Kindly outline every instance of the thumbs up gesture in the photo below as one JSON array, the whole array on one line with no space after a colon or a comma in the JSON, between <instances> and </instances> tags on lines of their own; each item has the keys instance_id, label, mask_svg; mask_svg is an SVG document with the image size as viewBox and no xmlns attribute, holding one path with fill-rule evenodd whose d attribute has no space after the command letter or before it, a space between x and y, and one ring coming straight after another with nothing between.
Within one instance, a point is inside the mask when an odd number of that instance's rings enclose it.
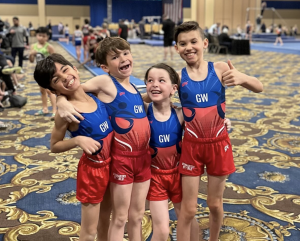
<instances>
[{"instance_id":1,"label":"thumbs up gesture","mask_svg":"<svg viewBox=\"0 0 300 241\"><path fill-rule=\"evenodd\" d=\"M233 65L229 59L227 63L228 64L229 70L225 71L222 75L222 80L224 85L225 84L227 86L232 86L241 85L245 82L245 78L244 74L238 71Z\"/></svg>"}]
</instances>

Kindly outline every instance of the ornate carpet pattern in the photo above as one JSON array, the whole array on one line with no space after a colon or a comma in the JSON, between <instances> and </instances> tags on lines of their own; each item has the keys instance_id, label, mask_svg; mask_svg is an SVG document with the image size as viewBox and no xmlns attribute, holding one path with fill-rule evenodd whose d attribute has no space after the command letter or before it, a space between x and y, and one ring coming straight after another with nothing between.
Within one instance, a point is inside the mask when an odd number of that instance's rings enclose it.
<instances>
[{"instance_id":1,"label":"ornate carpet pattern","mask_svg":"<svg viewBox=\"0 0 300 241\"><path fill-rule=\"evenodd\" d=\"M233 146L235 163L237 171L228 178L224 195L224 221L220 236L220 241L300 241L300 235L300 110L300 55L253 51L251 56L232 56L205 54L205 59L212 61L226 61L229 56L234 66L244 73L258 77L264 83L264 92L257 95L240 87L228 88L226 93L227 117L231 119L233 127L230 136ZM77 164L82 151L78 148L61 154L51 153L49 140L53 124L50 120L50 116L33 116L41 107L39 88L32 77L35 65L25 61L24 68L26 73L25 82L26 87L20 93L28 98L28 104L20 109L7 109L0 113L0 120L10 125L8 129L0 131L0 240L9 241L77 240L80 228L80 204L75 197ZM163 57L163 48L140 45L132 45L132 52L135 61L133 75L142 79L148 67L161 61ZM209 240L208 220L209 211L206 204L206 192L207 178L205 174L201 179L198 198L198 211L196 216L200 227L199 240ZM150 241L152 229L151 215L148 209L143 218L143 238ZM176 219L172 204L170 203L170 240L176 240ZM185 63L176 54L174 60L166 62L179 71ZM54 44L57 52L62 54L76 66L77 62L64 50L58 44ZM87 70L82 68L78 71L83 82L93 77ZM178 102L178 97L174 96L173 101ZM127 240L126 233L123 240Z\"/></svg>"}]
</instances>

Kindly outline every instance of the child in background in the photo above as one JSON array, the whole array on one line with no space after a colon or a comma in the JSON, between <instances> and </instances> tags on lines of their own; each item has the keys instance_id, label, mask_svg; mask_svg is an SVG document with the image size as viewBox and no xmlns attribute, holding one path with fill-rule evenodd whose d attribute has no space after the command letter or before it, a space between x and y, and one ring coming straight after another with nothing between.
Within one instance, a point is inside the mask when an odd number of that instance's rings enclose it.
<instances>
[{"instance_id":1,"label":"child in background","mask_svg":"<svg viewBox=\"0 0 300 241\"><path fill-rule=\"evenodd\" d=\"M67 44L69 44L69 28L67 23L66 26L64 28L64 32Z\"/></svg>"},{"instance_id":2,"label":"child in background","mask_svg":"<svg viewBox=\"0 0 300 241\"><path fill-rule=\"evenodd\" d=\"M55 153L64 152L76 147L80 146L84 152L78 164L76 198L82 203L81 208L81 227L79 240L84 241L89 240L93 241L98 233L98 241L103 240L99 234L107 227L105 231L107 234L110 212L102 214L100 210L101 203L108 187L110 170L110 163L111 159L110 154L111 143L113 136L113 131L104 104L93 95L85 93L80 83L79 73L75 67L62 56L58 54L53 54L45 59L38 62L34 73L34 77L38 84L43 88L53 92L58 96L63 95L77 108L85 109L85 113L82 113L85 119L78 124L74 122L70 124L58 116L55 117L55 125L52 132L51 139L51 151ZM67 130L72 134L72 139L64 139ZM109 198L109 194L106 198Z\"/></svg>"},{"instance_id":3,"label":"child in background","mask_svg":"<svg viewBox=\"0 0 300 241\"><path fill-rule=\"evenodd\" d=\"M76 25L75 28L76 30L74 31L73 38L73 43L76 49L76 54L78 62L80 62L81 56L81 52L82 42L83 34L81 30L78 28L80 28L79 25Z\"/></svg>"},{"instance_id":4,"label":"child in background","mask_svg":"<svg viewBox=\"0 0 300 241\"><path fill-rule=\"evenodd\" d=\"M208 41L204 36L203 30L199 26L197 22L191 21L177 26L175 30L175 48L183 60L185 60L187 65L179 74L181 83L180 82L179 95L183 109L183 114L185 121L185 129L181 155L179 165L179 171L182 175L182 188L183 194L180 214L178 219L177 234L177 240L180 241L190 240L191 225L197 209L197 200L200 177L204 172L204 165L208 176L208 181L207 204L210 210L210 237L209 241L217 241L223 219L223 194L225 187L226 178L235 171L231 143L224 125L225 111L225 86L233 86L240 85L245 88L254 92L261 92L263 89L263 85L257 78L249 76L240 72L234 68L231 62L226 63L222 62L208 62L203 59L203 52L208 46Z\"/></svg>"},{"instance_id":5,"label":"child in background","mask_svg":"<svg viewBox=\"0 0 300 241\"><path fill-rule=\"evenodd\" d=\"M53 53L54 53L54 49L52 45L47 42L49 35L48 28L44 27L39 27L36 32L37 43L31 45L31 48L29 58L30 62L33 63L35 59L37 63L38 62ZM51 102L52 108L53 113L50 120L54 120L54 118L56 111L56 96L48 90L41 87L40 88L42 103L42 109L38 111L35 115L47 115L49 112L47 104L47 94L49 97Z\"/></svg>"},{"instance_id":6,"label":"child in background","mask_svg":"<svg viewBox=\"0 0 300 241\"><path fill-rule=\"evenodd\" d=\"M278 41L280 44L281 47L283 45L282 36L281 38L282 32L282 27L280 23L276 29L276 33L277 35L274 45L277 45Z\"/></svg>"}]
</instances>

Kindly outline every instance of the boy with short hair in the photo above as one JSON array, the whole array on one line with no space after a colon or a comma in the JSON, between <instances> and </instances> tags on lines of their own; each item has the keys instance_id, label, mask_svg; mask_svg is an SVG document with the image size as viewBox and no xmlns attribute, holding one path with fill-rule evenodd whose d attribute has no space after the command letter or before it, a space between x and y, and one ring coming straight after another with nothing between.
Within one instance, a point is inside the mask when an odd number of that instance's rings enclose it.
<instances>
[{"instance_id":1,"label":"boy with short hair","mask_svg":"<svg viewBox=\"0 0 300 241\"><path fill-rule=\"evenodd\" d=\"M86 113L82 113L85 119L79 123L69 123L58 116L55 117L55 123L51 137L51 151L55 153L67 151L80 145L84 152L78 164L76 197L82 204L82 208L81 227L79 240L94 240L98 232L98 241L107 239L101 239L99 234L109 224L110 208L108 215L104 212L106 218L105 222L101 223L102 209L100 213L100 207L108 186L110 165L111 160L110 153L111 143L113 136L113 132L105 106L93 95L89 93L85 93L81 85L78 70L68 61L62 56L58 54L52 54L45 59L38 62L35 69L34 78L41 87L49 90L57 95L64 95L72 104L78 108L84 109ZM67 130L71 133L72 138L63 140ZM105 230L107 234L108 226Z\"/></svg>"},{"instance_id":2,"label":"boy with short hair","mask_svg":"<svg viewBox=\"0 0 300 241\"><path fill-rule=\"evenodd\" d=\"M53 53L54 53L54 49L52 45L47 42L49 36L49 32L48 28L44 27L39 27L36 32L36 34L37 42L31 45L31 49L29 57L30 62L33 63L35 59L36 61L37 62L38 62ZM53 113L50 120L54 120L54 118L56 111L56 96L48 90L41 87L40 88L42 103L42 109L35 113L36 116L43 115L47 115L49 111L48 112L47 99L47 94L49 97L51 102L52 108Z\"/></svg>"},{"instance_id":3,"label":"boy with short hair","mask_svg":"<svg viewBox=\"0 0 300 241\"><path fill-rule=\"evenodd\" d=\"M181 57L188 65L179 72L181 81L179 95L183 109L183 113L186 124L179 167L179 171L182 175L182 184L183 196L177 230L177 240L180 241L190 240L191 223L197 210L197 201L199 182L200 177L204 172L205 165L208 176L208 188L207 203L210 210L210 237L209 241L217 241L223 219L223 194L225 187L226 178L235 171L231 144L224 124L225 112L225 86L233 86L240 85L254 92L261 92L263 89L263 85L257 78L246 75L235 69L229 60L228 63L220 62L208 62L203 59L203 52L208 46L208 41L204 36L203 30L199 26L197 22L191 21L178 25L175 31L175 39L176 43L175 48Z\"/></svg>"},{"instance_id":4,"label":"boy with short hair","mask_svg":"<svg viewBox=\"0 0 300 241\"><path fill-rule=\"evenodd\" d=\"M112 161L110 183L113 202L113 212L111 224L109 230L109 240L114 241L122 241L123 239L125 225L128 217L128 231L129 239L135 241L141 241L141 224L145 209L145 202L150 183L151 173L150 167L151 161L151 156L149 150L150 128L144 107L143 101L139 93L136 89L130 82L130 76L132 72L133 62L129 43L118 37L107 37L101 41L96 51L96 62L108 75L97 76L83 84L83 90L90 92L95 93L100 100L105 103L114 131L114 139L112 147ZM82 119L82 117L77 111L81 109L74 109L73 105L67 104L60 96L58 106L58 108L65 106L62 112L59 108L60 116L65 118L70 122L74 121L78 122L74 115Z\"/></svg>"}]
</instances>

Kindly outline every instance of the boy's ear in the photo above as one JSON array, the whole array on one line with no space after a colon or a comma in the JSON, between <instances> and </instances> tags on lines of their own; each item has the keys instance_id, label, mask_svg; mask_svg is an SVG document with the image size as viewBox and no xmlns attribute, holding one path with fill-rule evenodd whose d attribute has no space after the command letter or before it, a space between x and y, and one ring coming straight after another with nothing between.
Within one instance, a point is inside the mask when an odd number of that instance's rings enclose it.
<instances>
[{"instance_id":1,"label":"boy's ear","mask_svg":"<svg viewBox=\"0 0 300 241\"><path fill-rule=\"evenodd\" d=\"M101 64L100 66L104 72L105 71L107 73L109 73L109 69L108 66Z\"/></svg>"},{"instance_id":2,"label":"boy's ear","mask_svg":"<svg viewBox=\"0 0 300 241\"><path fill-rule=\"evenodd\" d=\"M175 44L174 47L177 53L179 53L177 44Z\"/></svg>"},{"instance_id":3,"label":"boy's ear","mask_svg":"<svg viewBox=\"0 0 300 241\"><path fill-rule=\"evenodd\" d=\"M208 39L206 37L203 42L204 46L204 50L205 49L208 47L209 43Z\"/></svg>"}]
</instances>

